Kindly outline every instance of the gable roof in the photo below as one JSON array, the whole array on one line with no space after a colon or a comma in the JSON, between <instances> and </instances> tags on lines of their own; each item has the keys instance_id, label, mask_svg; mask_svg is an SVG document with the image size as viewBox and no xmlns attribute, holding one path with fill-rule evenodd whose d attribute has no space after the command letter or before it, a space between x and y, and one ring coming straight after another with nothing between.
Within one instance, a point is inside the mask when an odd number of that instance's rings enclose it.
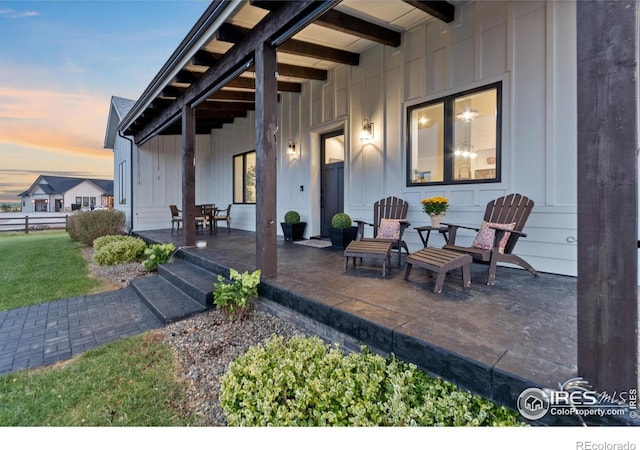
<instances>
[{"instance_id":1,"label":"gable roof","mask_svg":"<svg viewBox=\"0 0 640 450\"><path fill-rule=\"evenodd\" d=\"M53 195L57 194L61 195L80 184L86 181L90 182L103 191L105 195L113 195L113 180L68 177L44 175L40 175L28 189L17 196L24 197L31 195L34 189L38 187L43 190L46 194Z\"/></svg>"},{"instance_id":2,"label":"gable roof","mask_svg":"<svg viewBox=\"0 0 640 450\"><path fill-rule=\"evenodd\" d=\"M135 103L136 101L115 96L112 96L109 111L106 131L105 135L104 148L114 149L115 140L117 133L118 127L123 118L127 115Z\"/></svg>"}]
</instances>

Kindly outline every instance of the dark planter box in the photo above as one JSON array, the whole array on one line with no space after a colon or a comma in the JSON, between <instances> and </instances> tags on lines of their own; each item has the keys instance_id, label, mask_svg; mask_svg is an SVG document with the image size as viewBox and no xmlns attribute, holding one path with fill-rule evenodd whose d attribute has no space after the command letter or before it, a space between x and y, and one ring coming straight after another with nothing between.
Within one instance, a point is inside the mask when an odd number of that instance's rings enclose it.
<instances>
[{"instance_id":1,"label":"dark planter box","mask_svg":"<svg viewBox=\"0 0 640 450\"><path fill-rule=\"evenodd\" d=\"M293 224L282 222L281 225L285 240L288 241L295 241L304 239L304 233L306 225L306 222L300 222Z\"/></svg>"},{"instance_id":2,"label":"dark planter box","mask_svg":"<svg viewBox=\"0 0 640 450\"><path fill-rule=\"evenodd\" d=\"M332 244L333 247L340 248L346 248L351 241L355 240L357 235L358 227L352 226L352 227L344 229L329 227L328 228L329 233Z\"/></svg>"}]
</instances>

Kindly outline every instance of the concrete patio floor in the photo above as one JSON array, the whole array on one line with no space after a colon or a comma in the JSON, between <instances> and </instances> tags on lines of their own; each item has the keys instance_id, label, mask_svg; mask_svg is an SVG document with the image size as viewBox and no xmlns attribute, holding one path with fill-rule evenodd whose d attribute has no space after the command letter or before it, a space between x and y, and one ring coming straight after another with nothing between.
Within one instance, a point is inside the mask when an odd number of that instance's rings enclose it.
<instances>
[{"instance_id":1,"label":"concrete patio floor","mask_svg":"<svg viewBox=\"0 0 640 450\"><path fill-rule=\"evenodd\" d=\"M454 270L447 277L441 294L433 294L434 279L428 278L426 270L414 267L409 280L404 281L404 263L398 268L397 254L392 254L390 272L383 279L380 261L365 259L363 265L343 271L344 259L342 249L301 246L278 238L278 275L272 279L263 277L261 295L292 311L290 317L305 317L343 333L381 353L391 353L424 369L504 404L510 404L524 389L535 386L556 389L559 383L576 376L576 278L543 273L536 277L524 270L500 267L494 287L485 285L487 266L471 264L472 287L463 290L461 270ZM195 239L208 241L206 248L181 248L186 257L213 271L233 268L239 271L256 270L255 233L234 229L213 234L199 232ZM183 233L173 233L168 229L138 232L146 240L182 246Z\"/></svg>"}]
</instances>

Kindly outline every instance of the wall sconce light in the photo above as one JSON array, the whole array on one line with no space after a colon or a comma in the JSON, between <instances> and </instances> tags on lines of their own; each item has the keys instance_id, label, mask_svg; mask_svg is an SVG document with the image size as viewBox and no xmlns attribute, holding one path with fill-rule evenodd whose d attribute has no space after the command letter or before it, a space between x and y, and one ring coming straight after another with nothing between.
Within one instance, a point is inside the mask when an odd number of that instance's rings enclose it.
<instances>
[{"instance_id":1,"label":"wall sconce light","mask_svg":"<svg viewBox=\"0 0 640 450\"><path fill-rule=\"evenodd\" d=\"M293 139L289 139L288 144L287 150L287 154L290 156L292 156L296 155L297 152L296 147L296 143Z\"/></svg>"},{"instance_id":2,"label":"wall sconce light","mask_svg":"<svg viewBox=\"0 0 640 450\"><path fill-rule=\"evenodd\" d=\"M365 118L362 123L361 136L360 134L361 141L365 142L368 141L372 140L374 137L374 124L367 119Z\"/></svg>"}]
</instances>

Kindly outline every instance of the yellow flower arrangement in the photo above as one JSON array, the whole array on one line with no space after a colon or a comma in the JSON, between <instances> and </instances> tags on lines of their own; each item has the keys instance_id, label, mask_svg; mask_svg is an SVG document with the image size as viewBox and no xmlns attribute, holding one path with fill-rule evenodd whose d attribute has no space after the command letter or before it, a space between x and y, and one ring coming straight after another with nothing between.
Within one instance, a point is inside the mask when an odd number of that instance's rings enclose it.
<instances>
[{"instance_id":1,"label":"yellow flower arrangement","mask_svg":"<svg viewBox=\"0 0 640 450\"><path fill-rule=\"evenodd\" d=\"M437 215L443 213L447 210L448 206L448 200L446 197L437 196L428 198L421 200L423 207L424 212L429 215Z\"/></svg>"}]
</instances>

